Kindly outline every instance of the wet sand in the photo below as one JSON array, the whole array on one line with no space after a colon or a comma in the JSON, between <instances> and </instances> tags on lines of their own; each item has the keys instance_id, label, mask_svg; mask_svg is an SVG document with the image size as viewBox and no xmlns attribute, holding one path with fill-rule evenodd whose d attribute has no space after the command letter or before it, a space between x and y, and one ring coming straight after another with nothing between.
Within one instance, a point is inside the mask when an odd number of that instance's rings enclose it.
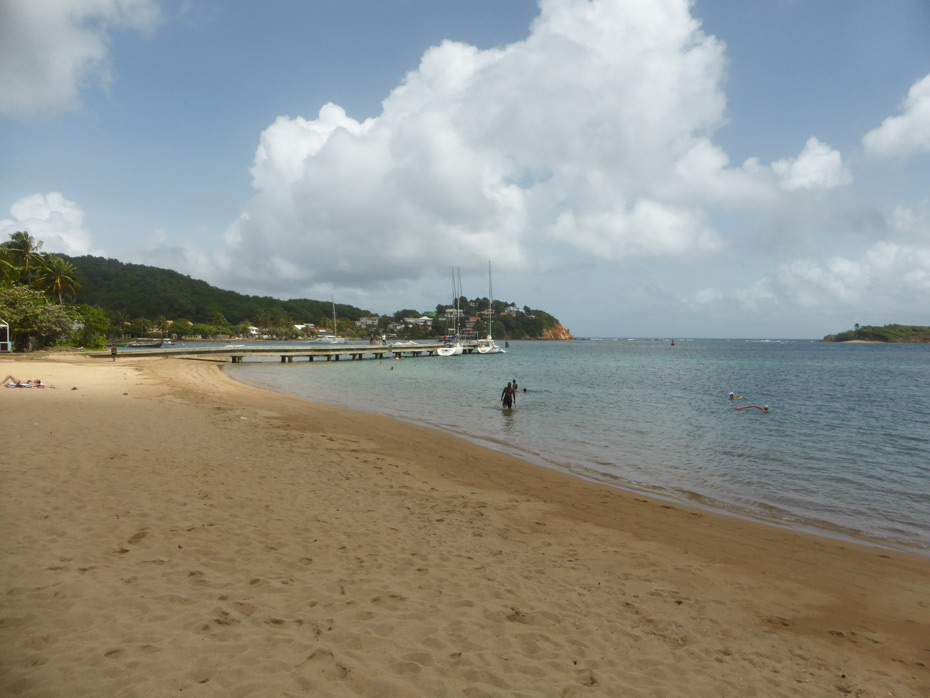
<instances>
[{"instance_id":1,"label":"wet sand","mask_svg":"<svg viewBox=\"0 0 930 698\"><path fill-rule=\"evenodd\" d=\"M232 382L209 360L121 358L116 362L65 354L0 360L0 372L41 378L55 389L0 389L0 426L5 450L0 463L0 695L21 696L500 696L930 696L930 558L796 532L656 500L567 476L427 428L278 395Z\"/></svg>"}]
</instances>

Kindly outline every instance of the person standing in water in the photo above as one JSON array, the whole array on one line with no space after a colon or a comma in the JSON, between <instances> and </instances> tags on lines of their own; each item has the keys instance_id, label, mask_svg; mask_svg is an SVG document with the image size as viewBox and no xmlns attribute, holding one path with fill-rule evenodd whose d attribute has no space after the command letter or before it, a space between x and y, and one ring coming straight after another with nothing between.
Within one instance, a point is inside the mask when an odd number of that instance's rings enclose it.
<instances>
[{"instance_id":1,"label":"person standing in water","mask_svg":"<svg viewBox=\"0 0 930 698\"><path fill-rule=\"evenodd\" d=\"M511 382L508 382L507 386L503 390L501 396L501 401L504 408L511 409L514 401L515 391Z\"/></svg>"}]
</instances>

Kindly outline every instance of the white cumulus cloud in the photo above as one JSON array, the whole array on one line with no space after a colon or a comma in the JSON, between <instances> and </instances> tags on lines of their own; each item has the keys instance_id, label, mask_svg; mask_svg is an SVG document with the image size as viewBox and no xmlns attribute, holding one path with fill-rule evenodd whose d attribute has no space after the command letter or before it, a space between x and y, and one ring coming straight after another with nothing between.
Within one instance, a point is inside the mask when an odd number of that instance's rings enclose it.
<instances>
[{"instance_id":1,"label":"white cumulus cloud","mask_svg":"<svg viewBox=\"0 0 930 698\"><path fill-rule=\"evenodd\" d=\"M891 229L896 238L912 241L930 246L930 207L914 207L898 206L894 209L891 219Z\"/></svg>"},{"instance_id":2,"label":"white cumulus cloud","mask_svg":"<svg viewBox=\"0 0 930 698\"><path fill-rule=\"evenodd\" d=\"M849 184L852 180L851 173L843 166L841 154L816 138L810 137L798 158L778 161L772 164L772 168L778 177L780 186L789 191L801 189L830 189Z\"/></svg>"},{"instance_id":3,"label":"white cumulus cloud","mask_svg":"<svg viewBox=\"0 0 930 698\"><path fill-rule=\"evenodd\" d=\"M883 241L872 245L856 259L838 255L822 260L802 258L780 263L770 274L746 287L727 292L705 288L695 296L694 303L715 303L723 307L734 304L753 311L821 314L825 317L838 314L852 316L867 309L885 322L909 322L926 316L926 300L930 295L930 246L909 245L897 242Z\"/></svg>"},{"instance_id":4,"label":"white cumulus cloud","mask_svg":"<svg viewBox=\"0 0 930 698\"><path fill-rule=\"evenodd\" d=\"M42 252L57 252L73 256L78 256L88 254L101 255L102 251L93 249L91 233L84 227L84 212L75 202L67 200L58 192L50 192L46 194L37 193L23 198L14 203L10 210L13 219L0 220L0 239L6 240L15 232L24 231L43 243Z\"/></svg>"},{"instance_id":5,"label":"white cumulus cloud","mask_svg":"<svg viewBox=\"0 0 930 698\"><path fill-rule=\"evenodd\" d=\"M674 208L641 198L631 209L616 209L601 213L587 214L578 218L571 212L565 212L556 220L550 231L551 235L604 259L624 259L632 257L684 257L691 253L716 250L720 245L717 233L707 224L701 211Z\"/></svg>"},{"instance_id":6,"label":"white cumulus cloud","mask_svg":"<svg viewBox=\"0 0 930 698\"><path fill-rule=\"evenodd\" d=\"M72 109L78 105L80 91L91 84L105 85L112 79L108 44L111 32L125 28L143 32L151 32L160 22L160 13L156 0L0 0L0 115L24 118Z\"/></svg>"},{"instance_id":7,"label":"white cumulus cloud","mask_svg":"<svg viewBox=\"0 0 930 698\"><path fill-rule=\"evenodd\" d=\"M226 234L210 277L229 283L261 284L267 291L296 294L328 282L356 288L443 272L451 264L469 265L502 258L513 271L530 267L543 255L558 259L566 253L611 260L709 253L721 243L702 205L770 196L771 187L744 168L731 168L727 156L709 140L725 119L723 43L703 32L687 0L540 0L540 12L524 41L489 50L448 40L427 50L416 68L384 99L382 113L361 123L334 104L326 104L315 118L281 116L262 133L251 172L256 193Z\"/></svg>"},{"instance_id":8,"label":"white cumulus cloud","mask_svg":"<svg viewBox=\"0 0 930 698\"><path fill-rule=\"evenodd\" d=\"M930 152L930 74L912 85L902 107L900 115L886 118L879 127L867 133L863 138L863 144L867 152L877 156L905 158L912 155Z\"/></svg>"}]
</instances>

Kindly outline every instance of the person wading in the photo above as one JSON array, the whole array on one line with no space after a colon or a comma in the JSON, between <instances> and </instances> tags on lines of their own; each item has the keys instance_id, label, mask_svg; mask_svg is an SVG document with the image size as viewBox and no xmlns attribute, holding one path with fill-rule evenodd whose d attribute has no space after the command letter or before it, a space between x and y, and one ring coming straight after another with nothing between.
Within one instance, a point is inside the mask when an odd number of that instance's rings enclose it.
<instances>
[{"instance_id":1,"label":"person wading","mask_svg":"<svg viewBox=\"0 0 930 698\"><path fill-rule=\"evenodd\" d=\"M503 390L501 396L501 401L504 408L511 409L514 401L515 391L511 382L508 382L507 386Z\"/></svg>"}]
</instances>

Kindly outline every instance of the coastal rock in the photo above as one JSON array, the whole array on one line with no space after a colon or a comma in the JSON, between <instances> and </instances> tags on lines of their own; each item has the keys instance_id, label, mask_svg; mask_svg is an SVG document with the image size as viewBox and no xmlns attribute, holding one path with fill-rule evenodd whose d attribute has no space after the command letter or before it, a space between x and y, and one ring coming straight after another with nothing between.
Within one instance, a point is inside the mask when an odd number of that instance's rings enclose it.
<instances>
[{"instance_id":1,"label":"coastal rock","mask_svg":"<svg viewBox=\"0 0 930 698\"><path fill-rule=\"evenodd\" d=\"M569 331L569 330L560 324L557 324L550 328L543 330L541 339L550 340L570 340L575 338Z\"/></svg>"}]
</instances>

